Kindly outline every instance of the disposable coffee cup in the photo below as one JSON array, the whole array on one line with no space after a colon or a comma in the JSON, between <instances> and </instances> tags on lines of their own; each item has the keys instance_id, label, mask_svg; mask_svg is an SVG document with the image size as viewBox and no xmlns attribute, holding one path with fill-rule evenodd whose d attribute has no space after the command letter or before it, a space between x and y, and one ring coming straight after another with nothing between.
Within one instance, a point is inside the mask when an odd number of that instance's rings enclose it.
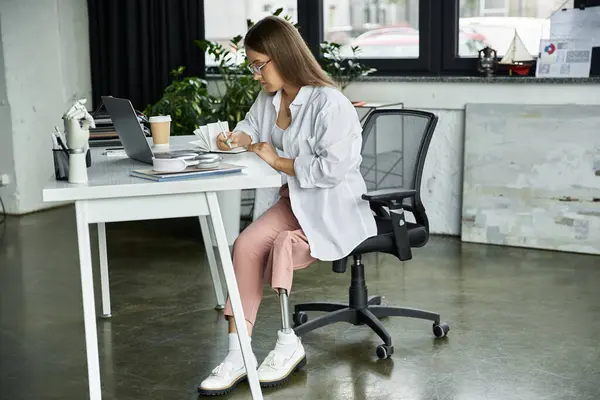
<instances>
[{"instance_id":1,"label":"disposable coffee cup","mask_svg":"<svg viewBox=\"0 0 600 400\"><path fill-rule=\"evenodd\" d=\"M153 141L155 147L167 147L169 146L171 126L171 119L170 114L166 116L154 116L149 118L151 132Z\"/></svg>"}]
</instances>

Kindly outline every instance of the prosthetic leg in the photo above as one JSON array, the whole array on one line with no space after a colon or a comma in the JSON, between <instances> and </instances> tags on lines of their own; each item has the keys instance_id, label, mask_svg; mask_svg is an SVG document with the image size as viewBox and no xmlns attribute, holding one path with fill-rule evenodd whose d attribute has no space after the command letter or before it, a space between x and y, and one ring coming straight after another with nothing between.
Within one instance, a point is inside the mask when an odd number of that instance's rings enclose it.
<instances>
[{"instance_id":1,"label":"prosthetic leg","mask_svg":"<svg viewBox=\"0 0 600 400\"><path fill-rule=\"evenodd\" d=\"M292 329L290 324L289 313L289 301L288 297L287 290L283 289L280 289L280 296L279 294L280 301L281 315L282 327L282 331L287 334L292 333Z\"/></svg>"},{"instance_id":2,"label":"prosthetic leg","mask_svg":"<svg viewBox=\"0 0 600 400\"><path fill-rule=\"evenodd\" d=\"M259 380L262 387L270 387L282 385L288 381L291 377L292 373L302 368L306 363L306 357L304 349L300 340L296 335L290 324L288 297L288 292L284 289L279 289L279 295L281 311L282 324L282 328L278 333L278 339L274 350L270 352L265 360L258 369Z\"/></svg>"}]
</instances>

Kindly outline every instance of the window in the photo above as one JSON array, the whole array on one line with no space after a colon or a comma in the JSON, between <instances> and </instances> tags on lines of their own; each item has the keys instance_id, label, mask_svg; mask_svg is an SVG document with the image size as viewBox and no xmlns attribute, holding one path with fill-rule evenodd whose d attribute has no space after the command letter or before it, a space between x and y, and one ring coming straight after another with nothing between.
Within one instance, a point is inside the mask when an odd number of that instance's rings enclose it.
<instances>
[{"instance_id":1,"label":"window","mask_svg":"<svg viewBox=\"0 0 600 400\"><path fill-rule=\"evenodd\" d=\"M518 35L516 40L520 40L531 57L535 57L539 50L539 40L548 37L550 28L550 15L561 7L573 8L574 1L556 0L522 0L517 2L506 0L460 0L459 9L459 57L477 57L477 51L487 45L495 49L500 57L504 56L510 47L513 40Z\"/></svg>"},{"instance_id":2,"label":"window","mask_svg":"<svg viewBox=\"0 0 600 400\"><path fill-rule=\"evenodd\" d=\"M342 44L341 54L349 57L353 56L352 47L357 45L360 51L356 54L357 58L377 59L396 58L409 58L418 59L420 55L419 8L419 0L323 0L324 13L323 20L325 40Z\"/></svg>"},{"instance_id":3,"label":"window","mask_svg":"<svg viewBox=\"0 0 600 400\"><path fill-rule=\"evenodd\" d=\"M273 1L247 0L243 3L238 0L204 0L205 32L205 36L206 40L217 42L225 47L229 46L230 39L238 35L244 35L247 31L247 19L257 21L281 8L283 9L281 16L289 16L295 24L297 21L297 0L279 0ZM208 71L214 70L216 63L213 57L206 53L205 57L206 67ZM242 62L241 57L235 61Z\"/></svg>"},{"instance_id":4,"label":"window","mask_svg":"<svg viewBox=\"0 0 600 400\"><path fill-rule=\"evenodd\" d=\"M567 8L600 5L600 0L263 0L205 0L206 38L227 46L231 37L246 33L246 19L258 20L280 8L298 24L301 33L315 55L321 58L320 45L324 40L341 44L341 55L358 58L363 63L376 69L378 75L478 75L478 55L480 50L487 46L493 47L500 58L504 57L514 42L519 49L519 57L535 59L539 51L539 40L549 36L550 16L562 7ZM597 48L594 52L591 75L600 75L600 53ZM206 62L208 68L215 65L208 55ZM353 55L352 46L359 47L358 53ZM530 68L531 73L535 73L535 68Z\"/></svg>"}]
</instances>

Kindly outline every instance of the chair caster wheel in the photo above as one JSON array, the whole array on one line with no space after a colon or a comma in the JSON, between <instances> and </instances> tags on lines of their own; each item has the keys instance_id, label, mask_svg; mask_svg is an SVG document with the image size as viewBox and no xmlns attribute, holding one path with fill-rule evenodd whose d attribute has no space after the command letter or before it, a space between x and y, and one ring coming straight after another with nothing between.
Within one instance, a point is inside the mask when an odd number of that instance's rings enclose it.
<instances>
[{"instance_id":1,"label":"chair caster wheel","mask_svg":"<svg viewBox=\"0 0 600 400\"><path fill-rule=\"evenodd\" d=\"M376 350L376 354L379 359L384 359L388 358L393 354L394 350L393 346L389 346L384 344L382 345L377 346Z\"/></svg>"},{"instance_id":2,"label":"chair caster wheel","mask_svg":"<svg viewBox=\"0 0 600 400\"><path fill-rule=\"evenodd\" d=\"M308 320L308 315L304 312L297 312L293 314L293 320L296 326L299 326L307 322Z\"/></svg>"},{"instance_id":3,"label":"chair caster wheel","mask_svg":"<svg viewBox=\"0 0 600 400\"><path fill-rule=\"evenodd\" d=\"M433 331L434 335L438 338L446 337L450 329L448 324L446 323L440 323L438 324L434 323L433 326Z\"/></svg>"}]
</instances>

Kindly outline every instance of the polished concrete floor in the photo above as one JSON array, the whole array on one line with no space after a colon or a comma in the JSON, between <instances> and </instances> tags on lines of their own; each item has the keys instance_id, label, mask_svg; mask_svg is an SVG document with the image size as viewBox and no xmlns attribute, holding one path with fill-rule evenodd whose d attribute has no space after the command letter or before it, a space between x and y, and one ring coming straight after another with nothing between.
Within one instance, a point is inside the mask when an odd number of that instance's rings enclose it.
<instances>
[{"instance_id":1,"label":"polished concrete floor","mask_svg":"<svg viewBox=\"0 0 600 400\"><path fill-rule=\"evenodd\" d=\"M374 349L381 341L365 327L337 324L306 335L304 340L309 365L284 388L265 390L265 399L333 399L506 400L530 399L534 400L600 399L600 257L466 244L455 238L434 237L426 247L415 251L413 261L403 264L388 256L366 257L369 293L385 295L387 303L436 310L452 326L448 339L435 340L428 322L394 318L384 320L394 339L395 353L391 359L377 360ZM197 225L193 219L111 224L107 226L113 311L112 320L97 320L104 399L197 399L196 386L222 358L227 345L226 324L217 311ZM87 377L74 214L71 206L9 220L0 247L0 295L1 300L0 355L0 397L7 400L36 399L87 399ZM333 274L329 264L317 264L296 274L292 302L347 299L348 274ZM280 321L278 302L268 289L256 325L253 346L260 362L272 347ZM246 383L225 399L250 399L250 391ZM97 237L92 228L92 243Z\"/></svg>"}]
</instances>

